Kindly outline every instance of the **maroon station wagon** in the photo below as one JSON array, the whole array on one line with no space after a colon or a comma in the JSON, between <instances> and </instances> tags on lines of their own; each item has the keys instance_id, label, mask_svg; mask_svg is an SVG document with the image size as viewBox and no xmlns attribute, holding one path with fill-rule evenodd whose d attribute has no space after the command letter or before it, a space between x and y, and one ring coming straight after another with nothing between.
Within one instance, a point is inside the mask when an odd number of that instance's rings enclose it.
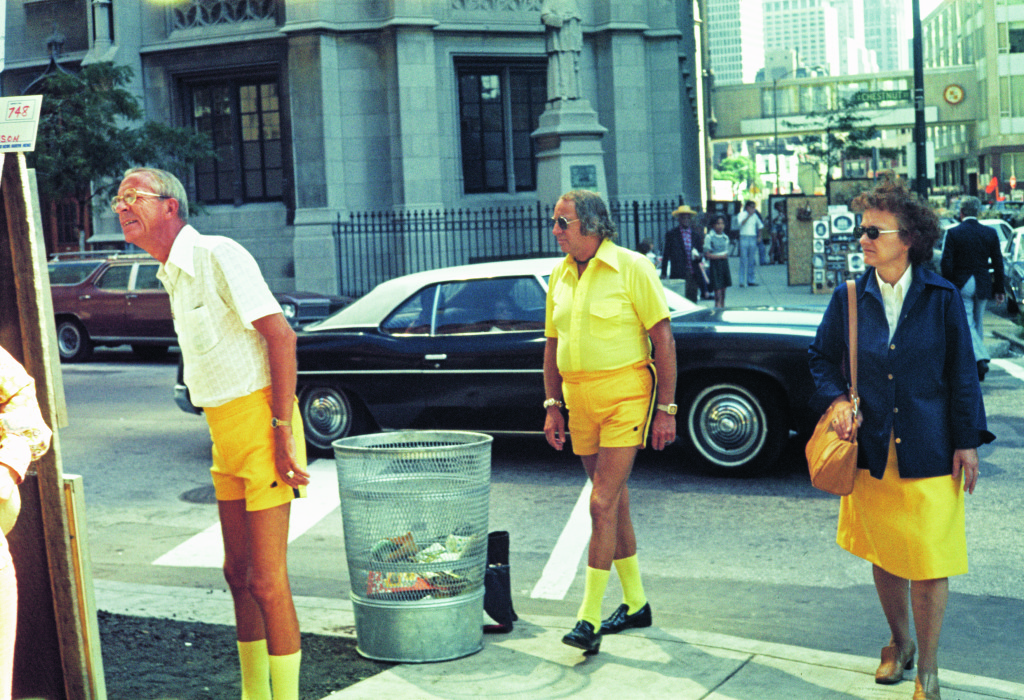
<instances>
[{"instance_id":1,"label":"maroon station wagon","mask_svg":"<svg viewBox=\"0 0 1024 700\"><path fill-rule=\"evenodd\" d=\"M177 345L168 295L156 275L160 263L146 253L107 255L74 254L54 257L48 264L59 352L62 360L68 362L83 361L90 356L94 347L128 344L142 357L160 357L173 345ZM309 292L282 292L275 295L287 320L295 328L325 318L347 304L348 298Z\"/></svg>"},{"instance_id":2,"label":"maroon station wagon","mask_svg":"<svg viewBox=\"0 0 1024 700\"><path fill-rule=\"evenodd\" d=\"M94 346L130 344L137 354L150 357L158 356L177 343L171 315L168 295L156 275L160 263L147 254L129 254L106 257L82 257L51 260L48 264L59 352L63 361L83 361L91 355Z\"/></svg>"}]
</instances>

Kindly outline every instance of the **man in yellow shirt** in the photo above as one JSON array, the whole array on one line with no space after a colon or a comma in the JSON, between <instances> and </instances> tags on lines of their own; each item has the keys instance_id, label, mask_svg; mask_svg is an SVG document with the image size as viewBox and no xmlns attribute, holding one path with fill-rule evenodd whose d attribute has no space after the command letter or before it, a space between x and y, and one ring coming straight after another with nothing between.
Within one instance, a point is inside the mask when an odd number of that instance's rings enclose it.
<instances>
[{"instance_id":1,"label":"man in yellow shirt","mask_svg":"<svg viewBox=\"0 0 1024 700\"><path fill-rule=\"evenodd\" d=\"M550 278L546 309L544 376L546 396L545 434L549 444L560 451L565 443L566 421L560 409L568 409L573 452L580 456L593 485L590 503L592 528L584 595L576 626L562 640L590 654L598 652L602 635L651 625L651 611L643 590L636 552L636 539L629 512L628 478L638 449L646 444L649 433L654 449L662 450L676 438L675 412L676 351L663 290L656 271L642 255L613 244L615 229L599 193L576 189L563 195L555 205L553 233L567 257L555 268ZM601 602L613 562L623 586L623 604L608 618L601 622Z\"/></svg>"}]
</instances>

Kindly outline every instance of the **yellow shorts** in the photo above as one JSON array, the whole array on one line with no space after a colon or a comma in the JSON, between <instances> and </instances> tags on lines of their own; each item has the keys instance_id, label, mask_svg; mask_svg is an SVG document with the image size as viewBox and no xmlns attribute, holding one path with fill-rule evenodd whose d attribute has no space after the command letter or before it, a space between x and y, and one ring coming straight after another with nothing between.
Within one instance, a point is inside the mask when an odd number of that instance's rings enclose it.
<instances>
[{"instance_id":1,"label":"yellow shorts","mask_svg":"<svg viewBox=\"0 0 1024 700\"><path fill-rule=\"evenodd\" d=\"M275 468L271 400L270 386L216 407L204 409L213 442L211 472L217 500L245 500L247 511L258 511L282 505L305 495L305 486L294 490L280 481ZM306 468L306 454L303 428L296 401L291 419L292 429L296 444L296 463Z\"/></svg>"},{"instance_id":2,"label":"yellow shorts","mask_svg":"<svg viewBox=\"0 0 1024 700\"><path fill-rule=\"evenodd\" d=\"M625 368L603 372L581 372L563 373L563 396L568 412L568 426L573 452L582 456L596 454L600 447L642 447L646 442L655 403L656 377L653 364L647 361Z\"/></svg>"}]
</instances>

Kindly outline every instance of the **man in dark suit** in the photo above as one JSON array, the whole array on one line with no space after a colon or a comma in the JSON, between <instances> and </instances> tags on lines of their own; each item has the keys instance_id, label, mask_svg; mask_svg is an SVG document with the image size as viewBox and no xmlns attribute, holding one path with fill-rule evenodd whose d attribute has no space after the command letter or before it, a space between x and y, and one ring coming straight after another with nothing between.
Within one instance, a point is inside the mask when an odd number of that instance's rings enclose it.
<instances>
[{"instance_id":1,"label":"man in dark suit","mask_svg":"<svg viewBox=\"0 0 1024 700\"><path fill-rule=\"evenodd\" d=\"M980 380L984 378L990 358L984 343L983 320L988 300L993 298L998 302L1004 301L1004 269L1000 241L995 229L981 224L977 218L981 203L977 197L965 197L961 203L959 212L961 223L947 231L944 244L941 265L942 276L951 282L960 290L971 329Z\"/></svg>"},{"instance_id":2,"label":"man in dark suit","mask_svg":"<svg viewBox=\"0 0 1024 700\"><path fill-rule=\"evenodd\" d=\"M703 280L703 274L699 266L704 242L704 233L692 223L696 211L686 205L682 205L671 213L680 224L666 232L661 273L662 278L680 279L685 280L685 297L694 302L699 299Z\"/></svg>"}]
</instances>

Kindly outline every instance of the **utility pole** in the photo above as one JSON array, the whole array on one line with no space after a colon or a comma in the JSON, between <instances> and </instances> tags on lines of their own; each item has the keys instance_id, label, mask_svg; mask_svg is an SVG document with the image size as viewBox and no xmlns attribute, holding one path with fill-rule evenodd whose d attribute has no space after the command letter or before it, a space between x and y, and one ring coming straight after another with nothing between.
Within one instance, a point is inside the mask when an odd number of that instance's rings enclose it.
<instances>
[{"instance_id":1,"label":"utility pole","mask_svg":"<svg viewBox=\"0 0 1024 700\"><path fill-rule=\"evenodd\" d=\"M913 44L914 95L915 123L913 134L916 157L916 170L914 184L914 190L922 199L927 200L928 188L926 134L924 86L923 59L923 47L922 26L920 14L920 0L912 0Z\"/></svg>"}]
</instances>

